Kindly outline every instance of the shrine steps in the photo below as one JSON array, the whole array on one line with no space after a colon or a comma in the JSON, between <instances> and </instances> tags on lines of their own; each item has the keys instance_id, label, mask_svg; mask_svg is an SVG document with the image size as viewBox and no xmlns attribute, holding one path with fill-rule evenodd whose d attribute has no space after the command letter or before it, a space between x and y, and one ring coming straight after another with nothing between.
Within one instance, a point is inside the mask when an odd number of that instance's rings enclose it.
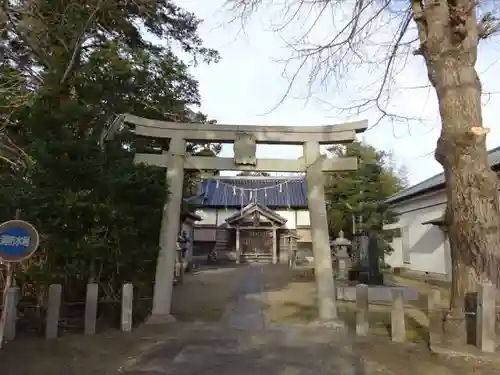
<instances>
[{"instance_id":1,"label":"shrine steps","mask_svg":"<svg viewBox=\"0 0 500 375\"><path fill-rule=\"evenodd\" d=\"M272 263L273 257L272 259L272 254L266 253L251 253L247 254L242 254L241 258L241 262L244 263Z\"/></svg>"}]
</instances>

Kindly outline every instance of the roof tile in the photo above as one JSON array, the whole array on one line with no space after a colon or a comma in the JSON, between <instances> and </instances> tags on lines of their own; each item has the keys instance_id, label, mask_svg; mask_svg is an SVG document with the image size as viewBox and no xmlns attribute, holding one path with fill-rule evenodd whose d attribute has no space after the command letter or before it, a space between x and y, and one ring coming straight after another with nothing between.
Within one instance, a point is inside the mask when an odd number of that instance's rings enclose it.
<instances>
[{"instance_id":1,"label":"roof tile","mask_svg":"<svg viewBox=\"0 0 500 375\"><path fill-rule=\"evenodd\" d=\"M307 190L304 178L261 178L263 177L250 178L245 176L241 178L230 178L204 179L201 184L201 201L198 203L202 206L219 207L236 207L241 208L255 201L263 205L273 208L289 207L292 208L307 208Z\"/></svg>"}]
</instances>

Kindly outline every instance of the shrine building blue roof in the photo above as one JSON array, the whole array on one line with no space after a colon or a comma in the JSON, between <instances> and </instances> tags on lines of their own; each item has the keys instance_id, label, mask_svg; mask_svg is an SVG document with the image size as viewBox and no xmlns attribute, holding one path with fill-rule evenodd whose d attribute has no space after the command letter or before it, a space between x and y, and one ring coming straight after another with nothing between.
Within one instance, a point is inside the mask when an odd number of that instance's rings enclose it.
<instances>
[{"instance_id":1,"label":"shrine building blue roof","mask_svg":"<svg viewBox=\"0 0 500 375\"><path fill-rule=\"evenodd\" d=\"M197 207L215 207L241 208L250 203L255 202L274 209L281 208L307 208L307 192L305 180L301 177L274 177L239 176L235 177L227 177L209 178L202 180L199 193L196 200Z\"/></svg>"}]
</instances>

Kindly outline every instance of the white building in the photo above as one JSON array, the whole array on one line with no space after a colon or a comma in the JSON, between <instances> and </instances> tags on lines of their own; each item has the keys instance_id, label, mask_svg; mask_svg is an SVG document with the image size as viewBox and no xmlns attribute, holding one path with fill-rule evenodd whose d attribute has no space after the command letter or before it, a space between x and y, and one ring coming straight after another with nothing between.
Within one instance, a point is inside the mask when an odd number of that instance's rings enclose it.
<instances>
[{"instance_id":1,"label":"white building","mask_svg":"<svg viewBox=\"0 0 500 375\"><path fill-rule=\"evenodd\" d=\"M392 246L394 250L391 255L386 255L385 262L394 268L400 267L417 274L426 274L431 277L447 280L451 279L451 259L449 243L443 221L447 199L445 193L445 175L441 173L406 189L392 196L386 200L390 210L398 214L398 222L384 226L384 230L390 230L393 234ZM500 169L500 146L490 151L488 156L490 165L497 173Z\"/></svg>"}]
</instances>

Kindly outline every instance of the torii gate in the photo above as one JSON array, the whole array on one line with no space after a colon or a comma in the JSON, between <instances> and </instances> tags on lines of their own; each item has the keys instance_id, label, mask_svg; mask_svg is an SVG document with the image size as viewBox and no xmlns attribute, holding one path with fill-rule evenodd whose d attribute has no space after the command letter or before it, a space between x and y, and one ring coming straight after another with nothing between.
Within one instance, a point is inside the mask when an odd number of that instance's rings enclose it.
<instances>
[{"instance_id":1,"label":"torii gate","mask_svg":"<svg viewBox=\"0 0 500 375\"><path fill-rule=\"evenodd\" d=\"M118 117L105 132L103 140L112 140L115 133L126 125L135 131L135 135L152 138L170 140L168 151L161 154L149 154L137 153L133 162L165 167L169 193L169 198L163 211L160 238L160 249L158 254L152 313L148 323L161 323L174 320L171 314L171 304L177 235L179 228L183 188L184 170L225 170L275 172L306 172L308 206L310 215L315 272L318 293L319 319L326 321L337 319L336 293L333 275L325 200L323 172L357 170L357 158L327 158L320 154L320 144L350 143L355 140L356 133L363 133L368 127L368 121L360 121L328 126L303 126L299 127L279 126L251 126L180 123L153 120L126 114ZM297 160L269 159L256 159L256 143L286 145L303 145L303 157ZM196 156L186 155L186 141L209 143L234 143L234 158Z\"/></svg>"}]
</instances>

